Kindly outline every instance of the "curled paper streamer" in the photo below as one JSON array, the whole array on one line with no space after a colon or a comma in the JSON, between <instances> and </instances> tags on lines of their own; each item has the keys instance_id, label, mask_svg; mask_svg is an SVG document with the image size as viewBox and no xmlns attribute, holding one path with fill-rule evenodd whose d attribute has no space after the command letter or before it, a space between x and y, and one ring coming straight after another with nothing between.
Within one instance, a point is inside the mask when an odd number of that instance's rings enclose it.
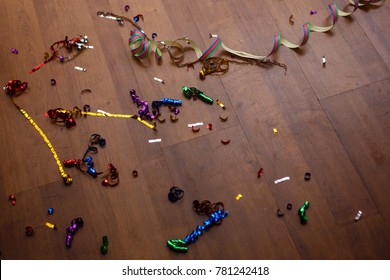
<instances>
[{"instance_id":1,"label":"curled paper streamer","mask_svg":"<svg viewBox=\"0 0 390 280\"><path fill-rule=\"evenodd\" d=\"M6 85L5 89L6 93L10 96L12 101L14 105L38 132L50 150L55 160L58 167L59 172L63 180L65 185L71 185L73 180L69 174L65 173L61 162L59 158L55 149L46 135L38 125L29 115L25 110L15 103L14 97L19 95L18 91L25 91L27 87L27 82L22 83L18 80L12 80Z\"/></svg>"},{"instance_id":2,"label":"curled paper streamer","mask_svg":"<svg viewBox=\"0 0 390 280\"><path fill-rule=\"evenodd\" d=\"M223 219L228 216L228 211L220 210L216 211L211 214L209 219L204 221L202 225L198 225L194 231L190 234L186 236L185 240L177 239L167 240L167 246L173 250L179 252L187 252L188 248L187 247L188 244L193 243L198 239L198 237L202 235L203 231L207 231L211 226L217 224L218 226L222 220Z\"/></svg>"}]
</instances>

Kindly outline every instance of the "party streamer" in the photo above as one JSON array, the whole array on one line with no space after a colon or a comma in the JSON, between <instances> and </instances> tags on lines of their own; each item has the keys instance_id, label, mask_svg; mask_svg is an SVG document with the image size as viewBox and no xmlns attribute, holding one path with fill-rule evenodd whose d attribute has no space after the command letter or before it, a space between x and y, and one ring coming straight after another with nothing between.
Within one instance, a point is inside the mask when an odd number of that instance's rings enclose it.
<instances>
[{"instance_id":1,"label":"party streamer","mask_svg":"<svg viewBox=\"0 0 390 280\"><path fill-rule=\"evenodd\" d=\"M186 37L177 39L173 41L159 41L156 43L148 38L145 33L138 25L128 18L107 12L97 12L98 16L115 20L122 25L124 24L123 19L130 22L139 30L131 30L129 42L132 54L139 59L147 57L151 48L155 55L156 59L160 59L161 55L160 49L167 49L171 59L178 67L191 66L198 62L203 63L203 67L200 73L200 78L205 79L206 75L221 75L227 72L229 66L229 62L244 64L254 64L277 65L283 67L287 72L287 66L274 60L268 59L268 57L277 52L281 45L293 49L299 48L307 43L310 37L310 32L319 32L323 33L331 30L337 22L339 17L346 17L351 15L360 7L373 4L382 4L385 0L348 0L352 7L352 11L348 12L340 10L334 2L328 5L331 13L331 25L327 26L318 26L308 22L302 25L303 37L300 43L296 44L288 40L280 33L274 36L273 41L273 46L270 52L265 55L255 55L240 51L234 50L226 46L218 36L210 34L210 38L216 38L209 48L203 52L199 46L193 41ZM246 61L244 62L228 60L212 56L220 46L226 51ZM184 59L184 52L186 48L192 48L198 60L192 62L182 63ZM177 49L174 54L171 49ZM290 23L292 18L290 16Z\"/></svg>"},{"instance_id":2,"label":"party streamer","mask_svg":"<svg viewBox=\"0 0 390 280\"><path fill-rule=\"evenodd\" d=\"M22 83L21 81L17 80L10 80L4 88L6 94L10 96L12 101L14 105L30 123L31 123L41 136L47 145L51 152L55 160L62 178L66 186L71 184L73 180L69 174L65 173L61 162L53 146L48 138L38 125L28 114L25 110L15 103L14 98L16 96L18 96L20 91L24 92L27 88L27 82Z\"/></svg>"}]
</instances>

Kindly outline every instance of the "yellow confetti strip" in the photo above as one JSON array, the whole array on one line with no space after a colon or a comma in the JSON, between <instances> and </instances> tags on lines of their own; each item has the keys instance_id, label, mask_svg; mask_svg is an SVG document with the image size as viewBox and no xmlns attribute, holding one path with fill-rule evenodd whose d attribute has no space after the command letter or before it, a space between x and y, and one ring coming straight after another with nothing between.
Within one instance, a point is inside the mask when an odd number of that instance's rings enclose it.
<instances>
[{"instance_id":1,"label":"yellow confetti strip","mask_svg":"<svg viewBox=\"0 0 390 280\"><path fill-rule=\"evenodd\" d=\"M48 138L35 121L30 117L26 111L18 106L17 106L20 111L24 116L34 127L39 133L45 142L52 153L54 158L56 162L60 173L66 186L71 184L73 180L69 174L65 173L61 162L53 146Z\"/></svg>"},{"instance_id":2,"label":"yellow confetti strip","mask_svg":"<svg viewBox=\"0 0 390 280\"><path fill-rule=\"evenodd\" d=\"M56 229L56 225L48 222L46 222L45 225L46 226L49 228L54 229Z\"/></svg>"},{"instance_id":3,"label":"yellow confetti strip","mask_svg":"<svg viewBox=\"0 0 390 280\"><path fill-rule=\"evenodd\" d=\"M129 118L138 120L138 121L152 129L154 129L156 128L155 124L152 124L142 119L138 116L129 114L116 114L106 113L88 112L81 112L82 115L94 116L105 117L125 118Z\"/></svg>"},{"instance_id":4,"label":"yellow confetti strip","mask_svg":"<svg viewBox=\"0 0 390 280\"><path fill-rule=\"evenodd\" d=\"M238 194L236 197L236 200L239 200L243 197L242 194Z\"/></svg>"},{"instance_id":5,"label":"yellow confetti strip","mask_svg":"<svg viewBox=\"0 0 390 280\"><path fill-rule=\"evenodd\" d=\"M278 130L275 128L273 128L273 133L276 134L278 133Z\"/></svg>"}]
</instances>

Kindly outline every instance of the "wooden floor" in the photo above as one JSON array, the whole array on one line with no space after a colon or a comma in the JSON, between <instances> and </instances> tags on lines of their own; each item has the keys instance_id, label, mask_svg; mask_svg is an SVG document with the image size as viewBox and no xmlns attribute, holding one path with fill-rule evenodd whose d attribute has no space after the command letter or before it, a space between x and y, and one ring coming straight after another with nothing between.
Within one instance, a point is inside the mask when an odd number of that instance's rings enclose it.
<instances>
[{"instance_id":1,"label":"wooden floor","mask_svg":"<svg viewBox=\"0 0 390 280\"><path fill-rule=\"evenodd\" d=\"M152 0L144 1L100 0L60 1L0 0L1 76L2 87L14 78L28 83L28 91L14 99L37 123L53 145L61 160L82 158L91 134L100 134L108 143L93 156L96 170L105 170L109 162L119 170L120 184L114 188L102 187L101 181L72 168L65 169L74 178L71 186L64 185L50 150L34 128L13 105L6 93L0 96L1 149L0 182L0 259L325 259L390 259L390 4L360 7L351 17L340 17L332 31L325 33L312 33L307 44L294 51L283 46L270 58L288 65L287 74L283 68L233 64L225 75L199 78L200 63L189 69L176 67L165 51L159 64L150 56L141 62L132 56L128 44L130 24L120 26L113 20L97 17L97 11L108 11L131 18L141 13L145 19L139 22L147 34L157 33L157 40L173 40L185 36L195 41L204 51L212 44L209 33L218 35L229 48L266 56L272 49L274 35L280 33L289 40L298 43L303 38L301 25L307 21L322 26L330 25L329 1L315 1ZM129 97L129 89L135 89L140 98L149 102L165 97L183 100L178 121L170 122L168 107L161 108L165 123L158 123L156 132L133 119L91 117L76 119L77 126L70 129L53 124L45 114L49 109L90 105L91 111L102 110L112 113L137 114L138 110ZM213 227L187 248L187 254L176 253L165 246L168 239L183 239L208 217L198 215L192 208L193 199L223 202L230 215L220 225ZM66 63L50 62L31 75L27 72L43 60L52 43L65 38L86 34L94 48L83 51L77 58ZM197 88L214 99L222 102L226 108L184 98L181 89L183 85ZM66 229L75 217L82 217L85 225L75 234L71 249L65 247ZM166 198L172 185L184 189L184 198L175 204ZM307 225L301 225L296 211L306 200L310 202ZM105 234L109 240L108 253L102 256L100 249ZM203 121L199 132L195 133L186 125ZM34 236L26 237L25 226L34 227ZM278 185L273 181L286 176L292 179ZM347 1L337 0L340 10L346 10ZM45 222L56 223L57 231L46 227ZM359 209L364 213L359 221L353 221ZM8 197L15 194L17 203L13 207ZM232 58L219 50L213 56ZM311 181L304 181L305 172L311 172ZM187 62L196 56L190 52L186 52ZM148 143L149 139L161 138L161 143ZM284 213L283 218L275 215L279 207ZM225 123L220 120L221 113L229 117ZM86 72L76 71L75 66L87 68ZM154 81L154 76L163 79L165 84ZM294 26L289 23L289 16L293 14ZM263 168L263 176L257 177L259 168ZM286 209L287 202L293 205L292 211ZM128 13L123 9L126 4L131 5ZM49 207L55 208L51 216L47 211ZM138 170L138 177L133 177L132 170ZM79 93L88 87L93 92ZM49 79L55 79L57 84L52 86ZM212 130L205 128L208 123L212 124ZM20 53L10 53L15 47ZM231 140L227 146L221 140ZM326 67L321 63L325 55ZM310 10L318 13L310 16Z\"/></svg>"}]
</instances>

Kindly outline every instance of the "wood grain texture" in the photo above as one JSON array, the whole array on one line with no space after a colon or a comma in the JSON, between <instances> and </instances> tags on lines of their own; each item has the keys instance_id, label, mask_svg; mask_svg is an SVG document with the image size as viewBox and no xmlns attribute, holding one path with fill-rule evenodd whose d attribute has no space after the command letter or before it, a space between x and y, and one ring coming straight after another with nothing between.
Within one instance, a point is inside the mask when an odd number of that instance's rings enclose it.
<instances>
[{"instance_id":1,"label":"wood grain texture","mask_svg":"<svg viewBox=\"0 0 390 280\"><path fill-rule=\"evenodd\" d=\"M389 32L389 4L358 9L350 18L340 18L333 30L327 33L312 33L309 43L295 51L282 46L271 58L286 64L289 71L277 66L232 64L224 76L207 76L205 80L199 80L200 62L191 69L175 67L165 50L159 63L151 56L141 61L132 56L128 44L130 25L121 26L115 21L97 17L97 11L108 11L131 18L140 13L145 18L139 23L148 35L156 31L158 40L172 40L185 36L195 41L205 51L213 41L208 34L218 34L229 48L265 56L272 48L274 35L279 33L297 44L302 38L301 25L307 21L324 26L330 23L328 3L323 1L286 1L158 0L140 1L103 0L59 1L22 0L14 1L0 0L0 67L0 79L4 86L8 80L17 79L28 82L29 89L15 100L35 120L51 141L61 160L81 158L87 148L90 134L101 134L108 143L93 156L96 169L104 171L110 162L119 170L120 184L114 188L101 187L101 178L93 178L74 169L65 169L75 179L71 187L64 186L50 151L37 132L13 105L7 94L0 94L1 149L0 182L0 241L1 259L82 259L86 260L127 259L185 259L390 259L389 150L390 109ZM48 109L90 105L93 112L99 109L112 113L136 114L138 110L128 94L133 88L141 98L149 102L165 97L183 99L178 122L170 122L168 107L161 108L166 123L158 123L156 132L134 120L103 117L77 118L77 126L71 129L55 125L44 115ZM192 210L192 200L222 201L230 214L221 225L213 227L190 246L187 254L179 254L166 248L166 240L185 237L207 218ZM94 49L85 50L75 59L65 63L50 62L33 74L27 72L43 60L43 55L53 43L67 36L87 35ZM227 109L184 98L181 89L183 85L198 88L215 100L220 99ZM75 217L82 217L85 224L76 234L71 249L65 247L66 229ZM185 190L184 199L172 204L166 196L173 185ZM309 223L300 225L297 210L307 199L311 204L307 212ZM102 256L100 248L104 234L109 238L108 254ZM34 237L26 237L24 230L29 225L35 229ZM204 122L196 134L186 125ZM273 181L288 175L292 180L278 184ZM213 55L233 59L226 52L219 50ZM353 221L358 210L364 211L360 222ZM7 199L11 193L17 197L16 207ZM46 228L45 222L56 223L57 230ZM194 53L186 52L186 61L195 60ZM344 10L347 1L336 1L339 8ZM304 181L305 172L312 172L311 181ZM281 219L275 214L278 207L285 212ZM148 139L162 138L162 142L150 144ZM86 67L86 72L75 71L74 66ZM295 25L289 25L289 15L294 15ZM260 179L256 174L260 167L265 169ZM229 117L225 123L220 120L221 113ZM46 213L49 207L55 208L53 216ZM324 68L321 59L324 54L328 60ZM153 77L164 79L164 84L154 81ZM58 82L54 87L49 83L52 77ZM126 4L131 5L128 14L123 10ZM18 48L19 54L11 54L11 48ZM138 177L132 177L132 170L138 170ZM293 204L292 210L285 209L288 202ZM310 15L310 9L318 10L317 15ZM90 93L80 93L85 88L92 89ZM227 146L220 140L231 140Z\"/></svg>"}]
</instances>

